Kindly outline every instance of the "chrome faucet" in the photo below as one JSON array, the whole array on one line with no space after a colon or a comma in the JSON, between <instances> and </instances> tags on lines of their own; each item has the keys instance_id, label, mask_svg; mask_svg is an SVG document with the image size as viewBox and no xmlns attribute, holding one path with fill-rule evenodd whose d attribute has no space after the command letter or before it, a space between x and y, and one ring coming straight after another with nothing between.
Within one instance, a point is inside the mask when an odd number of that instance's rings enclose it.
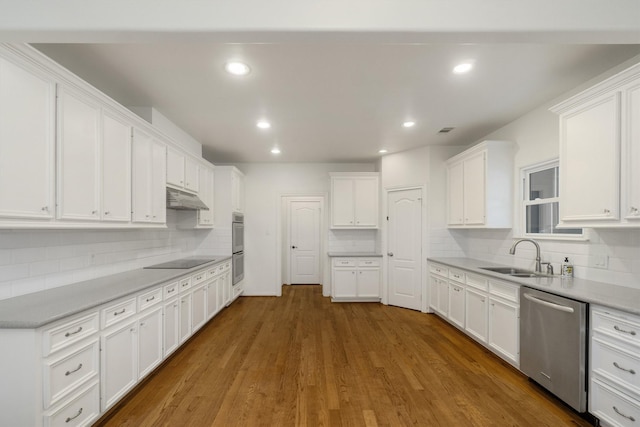
<instances>
[{"instance_id":1,"label":"chrome faucet","mask_svg":"<svg viewBox=\"0 0 640 427\"><path fill-rule=\"evenodd\" d=\"M535 245L536 249L536 257L535 262L536 260L535 272L538 273L542 273L541 260L540 252L540 248L539 244L535 241L531 239L518 239L512 246L509 251L510 255L514 255L516 251L516 246L520 243L526 241L530 242Z\"/></svg>"}]
</instances>

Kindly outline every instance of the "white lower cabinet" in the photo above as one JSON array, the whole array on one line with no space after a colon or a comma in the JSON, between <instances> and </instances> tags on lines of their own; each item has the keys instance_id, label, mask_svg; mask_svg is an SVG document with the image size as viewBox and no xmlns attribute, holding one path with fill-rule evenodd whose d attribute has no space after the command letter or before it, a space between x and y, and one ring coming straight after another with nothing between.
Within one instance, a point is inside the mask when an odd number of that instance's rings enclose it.
<instances>
[{"instance_id":1,"label":"white lower cabinet","mask_svg":"<svg viewBox=\"0 0 640 427\"><path fill-rule=\"evenodd\" d=\"M163 306L157 306L156 308L150 309L140 317L138 328L138 377L143 378L162 362L163 358Z\"/></svg>"},{"instance_id":2,"label":"white lower cabinet","mask_svg":"<svg viewBox=\"0 0 640 427\"><path fill-rule=\"evenodd\" d=\"M192 306L191 315L192 332L194 332L201 328L205 323L207 319L206 317L207 313L207 292L205 288L205 284L204 283L195 287L192 292Z\"/></svg>"},{"instance_id":3,"label":"white lower cabinet","mask_svg":"<svg viewBox=\"0 0 640 427\"><path fill-rule=\"evenodd\" d=\"M71 397L60 405L44 413L43 422L44 426L50 427L87 426L97 419L100 414L100 389L98 380L94 380L84 387L81 388L78 393Z\"/></svg>"},{"instance_id":4,"label":"white lower cabinet","mask_svg":"<svg viewBox=\"0 0 640 427\"><path fill-rule=\"evenodd\" d=\"M180 343L180 312L179 299L175 297L164 303L163 311L164 317L164 329L163 352L165 358L177 349Z\"/></svg>"},{"instance_id":5,"label":"white lower cabinet","mask_svg":"<svg viewBox=\"0 0 640 427\"><path fill-rule=\"evenodd\" d=\"M491 277L463 271L430 262L429 267L430 275L429 284L430 308L439 315L454 325L463 330L470 336L516 367L519 367L519 306L518 285L496 280Z\"/></svg>"},{"instance_id":6,"label":"white lower cabinet","mask_svg":"<svg viewBox=\"0 0 640 427\"><path fill-rule=\"evenodd\" d=\"M353 257L347 258L334 258L332 264L332 301L380 301L380 287L381 283L380 274L380 258L372 257L361 258Z\"/></svg>"},{"instance_id":7,"label":"white lower cabinet","mask_svg":"<svg viewBox=\"0 0 640 427\"><path fill-rule=\"evenodd\" d=\"M137 320L113 327L102 334L101 341L101 408L103 412L110 408L136 384L138 375L137 360Z\"/></svg>"},{"instance_id":8,"label":"white lower cabinet","mask_svg":"<svg viewBox=\"0 0 640 427\"><path fill-rule=\"evenodd\" d=\"M191 316L192 304L192 297L191 292L187 294L183 295L179 298L180 314L180 343L184 342L191 336L192 330Z\"/></svg>"},{"instance_id":9,"label":"white lower cabinet","mask_svg":"<svg viewBox=\"0 0 640 427\"><path fill-rule=\"evenodd\" d=\"M604 426L637 426L640 418L640 317L632 314L595 305L591 305L589 399L589 411L600 420L600 424Z\"/></svg>"}]
</instances>

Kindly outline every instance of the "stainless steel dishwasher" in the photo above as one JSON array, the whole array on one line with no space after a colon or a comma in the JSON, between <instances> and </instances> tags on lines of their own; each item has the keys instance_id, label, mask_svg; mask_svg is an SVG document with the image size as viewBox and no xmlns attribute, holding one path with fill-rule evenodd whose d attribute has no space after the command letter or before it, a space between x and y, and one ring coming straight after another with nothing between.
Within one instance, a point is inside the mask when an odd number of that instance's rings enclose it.
<instances>
[{"instance_id":1,"label":"stainless steel dishwasher","mask_svg":"<svg viewBox=\"0 0 640 427\"><path fill-rule=\"evenodd\" d=\"M586 334L587 328L587 303L574 300L522 286L520 290L520 307L521 311L520 328L520 369L529 377L579 412L585 412L587 404L586 356L587 348Z\"/></svg>"}]
</instances>

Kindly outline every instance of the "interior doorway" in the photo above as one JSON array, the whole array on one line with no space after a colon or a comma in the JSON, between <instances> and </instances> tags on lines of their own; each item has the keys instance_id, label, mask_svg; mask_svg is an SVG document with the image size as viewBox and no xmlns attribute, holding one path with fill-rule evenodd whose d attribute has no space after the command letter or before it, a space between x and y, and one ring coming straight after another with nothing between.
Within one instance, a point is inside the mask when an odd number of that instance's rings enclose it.
<instances>
[{"instance_id":1,"label":"interior doorway","mask_svg":"<svg viewBox=\"0 0 640 427\"><path fill-rule=\"evenodd\" d=\"M284 222L283 233L283 264L282 269L283 283L288 285L305 284L322 284L323 274L323 242L322 235L324 212L324 197L316 196L290 196L284 198L283 203Z\"/></svg>"}]
</instances>

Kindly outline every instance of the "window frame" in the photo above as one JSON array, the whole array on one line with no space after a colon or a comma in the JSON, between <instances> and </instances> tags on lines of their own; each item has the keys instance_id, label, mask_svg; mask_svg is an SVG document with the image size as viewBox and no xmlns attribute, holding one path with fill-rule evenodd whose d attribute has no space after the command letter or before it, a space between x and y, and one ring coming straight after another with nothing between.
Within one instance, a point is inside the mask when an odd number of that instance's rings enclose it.
<instances>
[{"instance_id":1,"label":"window frame","mask_svg":"<svg viewBox=\"0 0 640 427\"><path fill-rule=\"evenodd\" d=\"M519 237L524 238L531 238L539 240L554 240L577 241L583 241L590 240L586 228L581 228L582 232L578 234L550 233L531 233L527 232L527 207L532 206L556 203L560 205L561 199L559 192L559 173L557 173L555 178L556 196L542 199L530 200L529 195L530 178L531 174L549 169L558 168L558 172L560 166L558 157L541 162L521 167L520 170L520 200L518 212L519 222ZM578 229L581 227L566 227L573 229Z\"/></svg>"}]
</instances>

